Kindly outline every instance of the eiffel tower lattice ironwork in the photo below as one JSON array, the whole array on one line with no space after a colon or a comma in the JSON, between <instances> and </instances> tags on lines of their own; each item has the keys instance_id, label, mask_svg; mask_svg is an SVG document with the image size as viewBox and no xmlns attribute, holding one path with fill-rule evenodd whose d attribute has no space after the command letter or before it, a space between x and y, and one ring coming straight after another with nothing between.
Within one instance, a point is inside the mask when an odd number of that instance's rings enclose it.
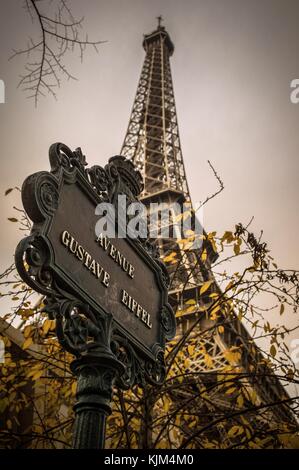
<instances>
[{"instance_id":1,"label":"eiffel tower lattice ironwork","mask_svg":"<svg viewBox=\"0 0 299 470\"><path fill-rule=\"evenodd\" d=\"M191 251L186 251L182 245L176 241L176 237L171 236L177 228L177 217L180 217L181 210L176 210L182 203L189 204L191 214L192 208L182 154L179 133L169 58L174 50L173 43L161 23L161 17L158 17L159 23L157 30L144 37L143 44L146 54L128 128L121 153L132 160L141 172L144 180L143 203L148 204L154 202L168 206L170 213L168 218L170 222L170 227L163 227L164 221L160 216L158 231L168 228L170 235L159 240L160 255L165 259L176 252L177 256L169 263L169 273L171 277L171 296L174 304L183 302L182 293L183 285L185 300L194 294L193 289L203 282L204 265L200 265L198 256Z\"/></svg>"},{"instance_id":2,"label":"eiffel tower lattice ironwork","mask_svg":"<svg viewBox=\"0 0 299 470\"><path fill-rule=\"evenodd\" d=\"M201 336L198 348L204 348L214 359L209 368L204 360L191 361L189 368L192 371L217 371L224 367L227 363L223 353L229 347L242 345L243 352L240 366L247 371L251 364L260 362L261 356L244 325L236 318L226 327L222 334L217 333L217 329L210 333L211 321L205 318L200 307L207 300L199 295L200 287L206 280L212 280L212 289L219 290L214 279L211 266L217 256L208 242L204 242L201 248L188 250L172 235L176 229L177 213L172 209L173 203L190 205L190 218L194 217L182 154L170 64L170 58L174 51L174 46L166 29L161 24L162 17L158 17L158 28L144 37L143 44L146 54L127 130L121 151L121 154L131 159L143 175L144 187L142 200L146 205L153 202L167 204L170 212L169 236L157 238L161 257L165 260L169 260L168 269L171 281L169 295L170 301L177 312L178 328L178 335L182 335L196 319L199 325L193 333ZM275 400L285 396L285 391L279 382L266 379L254 385L261 401ZM276 418L283 420L291 416L282 409L275 409ZM157 219L157 229L163 229L163 217ZM213 400L224 401L225 397L214 396ZM206 249L207 256L203 260L202 253ZM190 301L195 305L189 309Z\"/></svg>"}]
</instances>

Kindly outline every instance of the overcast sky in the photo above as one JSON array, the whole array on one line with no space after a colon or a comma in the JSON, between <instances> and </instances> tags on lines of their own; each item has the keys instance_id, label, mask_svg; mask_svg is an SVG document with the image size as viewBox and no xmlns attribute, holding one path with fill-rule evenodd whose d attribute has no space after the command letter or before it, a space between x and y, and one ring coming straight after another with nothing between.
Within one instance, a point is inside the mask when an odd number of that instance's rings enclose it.
<instances>
[{"instance_id":1,"label":"overcast sky","mask_svg":"<svg viewBox=\"0 0 299 470\"><path fill-rule=\"evenodd\" d=\"M237 222L246 223L254 216L252 228L256 231L264 230L264 237L282 268L299 268L298 232L299 106L290 102L290 82L299 76L299 1L294 0L90 0L69 2L75 16L85 16L84 28L91 39L108 41L99 47L99 54L88 50L81 66L78 52L65 57L65 61L71 73L77 77L77 81L63 81L55 102L51 96L41 99L37 110L22 90L17 89L18 77L24 70L24 62L20 59L8 60L12 50L25 47L29 36L38 38L38 22L33 24L23 8L23 0L1 1L0 30L0 79L4 80L6 88L6 103L0 105L1 172L0 185L1 230L0 235L1 270L11 262L16 244L21 235L6 218L13 215L12 205L19 202L15 195L3 196L5 189L22 183L26 176L37 171L48 169L48 148L53 142L62 141L73 149L80 145L90 164L105 164L110 156L119 153L126 130L144 56L142 36L156 28L156 16L163 14L164 23L175 45L175 51L171 63L182 146L192 201L201 201L218 188L207 162L209 158L225 183L225 191L205 208L204 223L207 231L232 229Z\"/></svg>"}]
</instances>

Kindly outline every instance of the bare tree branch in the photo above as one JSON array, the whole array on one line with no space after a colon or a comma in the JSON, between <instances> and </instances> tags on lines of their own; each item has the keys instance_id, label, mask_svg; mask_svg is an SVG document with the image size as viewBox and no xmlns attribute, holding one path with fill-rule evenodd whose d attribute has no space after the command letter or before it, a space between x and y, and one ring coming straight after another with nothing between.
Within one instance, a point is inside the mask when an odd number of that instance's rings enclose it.
<instances>
[{"instance_id":1,"label":"bare tree branch","mask_svg":"<svg viewBox=\"0 0 299 470\"><path fill-rule=\"evenodd\" d=\"M78 50L82 61L87 47L91 46L98 52L97 46L107 41L89 41L87 34L84 39L80 33L84 17L75 20L65 0L57 0L56 12L53 17L47 14L42 11L42 0L25 0L25 9L30 16L32 21L38 21L39 31L41 36L39 40L29 38L26 48L22 49L14 50L10 59L20 56L27 56L27 61L25 68L26 73L22 74L19 81L18 86L28 93L28 98L33 98L36 106L40 97L50 93L56 100L56 93L55 89L60 86L62 78L71 79L77 79L69 71L64 61L66 53ZM44 2L49 6L49 1Z\"/></svg>"}]
</instances>

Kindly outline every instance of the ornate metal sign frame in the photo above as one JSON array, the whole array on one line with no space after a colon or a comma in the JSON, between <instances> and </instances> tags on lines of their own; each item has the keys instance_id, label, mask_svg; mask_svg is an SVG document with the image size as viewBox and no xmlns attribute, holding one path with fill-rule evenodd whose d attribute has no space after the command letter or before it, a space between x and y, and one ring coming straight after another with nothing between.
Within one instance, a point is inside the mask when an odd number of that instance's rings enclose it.
<instances>
[{"instance_id":1,"label":"ornate metal sign frame","mask_svg":"<svg viewBox=\"0 0 299 470\"><path fill-rule=\"evenodd\" d=\"M165 377L164 350L166 341L174 337L176 328L174 314L167 301L168 275L164 264L160 261L154 248L149 242L128 237L126 240L141 260L154 272L161 298L161 306L158 314L159 332L157 340L150 348L145 345L115 319L112 312L106 309L90 295L85 292L55 261L55 251L50 239L49 234L54 215L59 207L62 188L66 185L76 185L96 205L102 202L110 202L116 206L118 195L124 194L129 202L137 201L138 196L142 190L142 177L130 161L121 156L112 157L104 168L97 166L88 167L80 148L72 152L68 147L60 143L50 146L49 157L51 168L50 172L44 171L33 174L25 180L22 189L22 198L24 207L33 224L31 234L20 242L17 247L15 256L16 266L21 277L31 288L45 296L45 310L51 319L56 319L57 336L63 348L76 356L75 364L85 364L98 358L112 357L116 360L117 384L123 388L128 388L137 383L142 385L146 382L161 384Z\"/></svg>"}]
</instances>

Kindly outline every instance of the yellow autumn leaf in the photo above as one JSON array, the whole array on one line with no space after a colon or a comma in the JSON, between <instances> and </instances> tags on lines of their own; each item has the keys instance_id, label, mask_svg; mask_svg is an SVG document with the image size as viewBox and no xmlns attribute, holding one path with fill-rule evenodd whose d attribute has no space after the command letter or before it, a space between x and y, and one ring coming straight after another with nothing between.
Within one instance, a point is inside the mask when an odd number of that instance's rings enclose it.
<instances>
[{"instance_id":1,"label":"yellow autumn leaf","mask_svg":"<svg viewBox=\"0 0 299 470\"><path fill-rule=\"evenodd\" d=\"M190 305L186 310L185 308L185 313L191 313L195 311L196 310L196 306L194 305Z\"/></svg>"},{"instance_id":2,"label":"yellow autumn leaf","mask_svg":"<svg viewBox=\"0 0 299 470\"><path fill-rule=\"evenodd\" d=\"M218 331L220 334L224 332L224 328L223 325L219 325L218 327Z\"/></svg>"},{"instance_id":3,"label":"yellow autumn leaf","mask_svg":"<svg viewBox=\"0 0 299 470\"><path fill-rule=\"evenodd\" d=\"M193 299L190 299L186 301L185 304L188 305L195 305L196 303L197 302Z\"/></svg>"},{"instance_id":4,"label":"yellow autumn leaf","mask_svg":"<svg viewBox=\"0 0 299 470\"><path fill-rule=\"evenodd\" d=\"M194 352L195 346L193 345L188 345L188 349L187 347L189 355L192 356Z\"/></svg>"},{"instance_id":5,"label":"yellow autumn leaf","mask_svg":"<svg viewBox=\"0 0 299 470\"><path fill-rule=\"evenodd\" d=\"M205 354L204 357L204 361L206 365L208 368L212 368L213 366L213 359L209 354Z\"/></svg>"},{"instance_id":6,"label":"yellow autumn leaf","mask_svg":"<svg viewBox=\"0 0 299 470\"><path fill-rule=\"evenodd\" d=\"M7 348L11 346L11 342L8 337L0 336L1 339L4 343Z\"/></svg>"},{"instance_id":7,"label":"yellow autumn leaf","mask_svg":"<svg viewBox=\"0 0 299 470\"><path fill-rule=\"evenodd\" d=\"M168 442L164 439L161 439L157 444L156 448L159 449L167 449L169 446Z\"/></svg>"},{"instance_id":8,"label":"yellow autumn leaf","mask_svg":"<svg viewBox=\"0 0 299 470\"><path fill-rule=\"evenodd\" d=\"M23 344L22 348L25 349L27 349L33 342L32 338L30 337L28 337Z\"/></svg>"},{"instance_id":9,"label":"yellow autumn leaf","mask_svg":"<svg viewBox=\"0 0 299 470\"><path fill-rule=\"evenodd\" d=\"M211 285L213 282L213 280L208 280L210 281L207 281L201 286L200 291L200 295L201 295L208 290Z\"/></svg>"},{"instance_id":10,"label":"yellow autumn leaf","mask_svg":"<svg viewBox=\"0 0 299 470\"><path fill-rule=\"evenodd\" d=\"M255 390L252 390L251 395L250 393L251 397L251 400L253 404L256 404L258 396L257 398L257 394Z\"/></svg>"},{"instance_id":11,"label":"yellow autumn leaf","mask_svg":"<svg viewBox=\"0 0 299 470\"><path fill-rule=\"evenodd\" d=\"M197 306L197 310L201 312L206 312L207 310L207 306L203 305L202 305L198 307Z\"/></svg>"},{"instance_id":12,"label":"yellow autumn leaf","mask_svg":"<svg viewBox=\"0 0 299 470\"><path fill-rule=\"evenodd\" d=\"M24 328L24 332L23 333L25 338L28 338L29 337L31 332L32 332L32 325L28 325Z\"/></svg>"},{"instance_id":13,"label":"yellow autumn leaf","mask_svg":"<svg viewBox=\"0 0 299 470\"><path fill-rule=\"evenodd\" d=\"M227 291L233 287L235 286L235 285L234 281L230 281L225 288L225 291Z\"/></svg>"},{"instance_id":14,"label":"yellow autumn leaf","mask_svg":"<svg viewBox=\"0 0 299 470\"><path fill-rule=\"evenodd\" d=\"M187 368L189 367L191 363L190 359L186 358L184 362L184 367Z\"/></svg>"},{"instance_id":15,"label":"yellow autumn leaf","mask_svg":"<svg viewBox=\"0 0 299 470\"><path fill-rule=\"evenodd\" d=\"M32 377L33 380L38 380L43 374L43 370L39 370L35 372Z\"/></svg>"},{"instance_id":16,"label":"yellow autumn leaf","mask_svg":"<svg viewBox=\"0 0 299 470\"><path fill-rule=\"evenodd\" d=\"M242 395L239 395L237 398L237 404L239 408L242 408L244 404L244 399Z\"/></svg>"},{"instance_id":17,"label":"yellow autumn leaf","mask_svg":"<svg viewBox=\"0 0 299 470\"><path fill-rule=\"evenodd\" d=\"M208 250L204 249L201 255L201 259L202 261L206 261L207 257L207 251Z\"/></svg>"},{"instance_id":18,"label":"yellow autumn leaf","mask_svg":"<svg viewBox=\"0 0 299 470\"><path fill-rule=\"evenodd\" d=\"M208 237L211 244L214 252L217 253L218 249L217 251L217 248L214 238L210 237L212 238Z\"/></svg>"},{"instance_id":19,"label":"yellow autumn leaf","mask_svg":"<svg viewBox=\"0 0 299 470\"><path fill-rule=\"evenodd\" d=\"M216 314L220 309L220 305L217 305L217 306L213 308L210 314L210 319L214 321L215 320L217 319L217 315Z\"/></svg>"},{"instance_id":20,"label":"yellow autumn leaf","mask_svg":"<svg viewBox=\"0 0 299 470\"><path fill-rule=\"evenodd\" d=\"M45 335L50 331L48 330L52 330L55 326L55 320L52 320L46 319L44 323L43 324L43 331Z\"/></svg>"},{"instance_id":21,"label":"yellow autumn leaf","mask_svg":"<svg viewBox=\"0 0 299 470\"><path fill-rule=\"evenodd\" d=\"M239 361L241 357L241 356L240 352L235 352L231 351L227 350L229 351L224 351L223 354L226 360L231 364L233 364Z\"/></svg>"},{"instance_id":22,"label":"yellow autumn leaf","mask_svg":"<svg viewBox=\"0 0 299 470\"><path fill-rule=\"evenodd\" d=\"M219 296L219 294L215 292L211 292L213 293L209 294L209 297L212 298L218 298Z\"/></svg>"},{"instance_id":23,"label":"yellow autumn leaf","mask_svg":"<svg viewBox=\"0 0 299 470\"><path fill-rule=\"evenodd\" d=\"M236 387L232 387L228 388L225 392L225 394L230 395L234 394L236 390Z\"/></svg>"},{"instance_id":24,"label":"yellow autumn leaf","mask_svg":"<svg viewBox=\"0 0 299 470\"><path fill-rule=\"evenodd\" d=\"M177 318L183 316L185 312L181 310L177 310L175 314L175 315Z\"/></svg>"},{"instance_id":25,"label":"yellow autumn leaf","mask_svg":"<svg viewBox=\"0 0 299 470\"><path fill-rule=\"evenodd\" d=\"M77 383L75 380L72 384L71 389L72 394L75 395L77 390Z\"/></svg>"},{"instance_id":26,"label":"yellow autumn leaf","mask_svg":"<svg viewBox=\"0 0 299 470\"><path fill-rule=\"evenodd\" d=\"M225 231L225 232L221 239L222 242L227 241L229 243L231 243L234 239L234 237L231 231Z\"/></svg>"},{"instance_id":27,"label":"yellow autumn leaf","mask_svg":"<svg viewBox=\"0 0 299 470\"><path fill-rule=\"evenodd\" d=\"M168 412L170 407L170 403L169 399L165 396L163 398L164 405L164 409L166 413Z\"/></svg>"},{"instance_id":28,"label":"yellow autumn leaf","mask_svg":"<svg viewBox=\"0 0 299 470\"><path fill-rule=\"evenodd\" d=\"M173 261L173 260L176 256L176 252L173 252L171 253L167 256L164 258L163 257L163 261L167 263L168 262Z\"/></svg>"},{"instance_id":29,"label":"yellow autumn leaf","mask_svg":"<svg viewBox=\"0 0 299 470\"><path fill-rule=\"evenodd\" d=\"M235 255L238 255L240 252L240 245L237 243L235 243L233 247Z\"/></svg>"},{"instance_id":30,"label":"yellow autumn leaf","mask_svg":"<svg viewBox=\"0 0 299 470\"><path fill-rule=\"evenodd\" d=\"M276 352L277 352L275 347L273 344L270 349L270 353L272 357L275 357L276 356Z\"/></svg>"},{"instance_id":31,"label":"yellow autumn leaf","mask_svg":"<svg viewBox=\"0 0 299 470\"><path fill-rule=\"evenodd\" d=\"M243 433L244 431L243 427L242 426L234 425L236 426L232 426L232 427L228 432L228 437L234 437L239 435Z\"/></svg>"}]
</instances>

